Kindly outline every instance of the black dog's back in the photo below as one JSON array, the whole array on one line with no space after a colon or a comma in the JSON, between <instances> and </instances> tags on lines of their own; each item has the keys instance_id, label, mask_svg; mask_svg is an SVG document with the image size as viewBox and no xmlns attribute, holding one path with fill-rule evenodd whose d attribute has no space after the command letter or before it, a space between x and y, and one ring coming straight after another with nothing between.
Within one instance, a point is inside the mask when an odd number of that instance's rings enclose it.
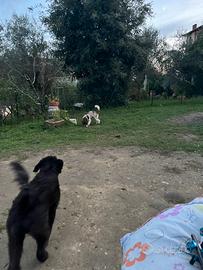
<instances>
[{"instance_id":1,"label":"black dog's back","mask_svg":"<svg viewBox=\"0 0 203 270\"><path fill-rule=\"evenodd\" d=\"M56 175L54 175L47 173L45 176L45 173L39 173L32 181L28 183L21 186L21 190L13 202L13 205L10 211L8 221L12 223L14 218L16 220L18 215L18 225L23 226L27 233L29 233L29 223L39 223L42 219L42 215L47 214L50 206L57 201L59 201L60 195L58 179L56 179ZM28 223L28 217L31 220ZM35 217L40 217L40 221L38 218ZM26 222L23 221L26 219Z\"/></svg>"},{"instance_id":2,"label":"black dog's back","mask_svg":"<svg viewBox=\"0 0 203 270\"><path fill-rule=\"evenodd\" d=\"M54 157L46 157L37 164L34 169L35 172L39 171L32 181L28 182L29 177L28 174L21 164L14 162L11 165L15 173L15 179L20 185L22 189L14 201L7 220L7 229L9 240L9 255L10 261L8 270L20 270L20 260L24 238L27 233L35 238L38 246L37 251L37 259L42 262L48 258L48 254L45 249L50 235L55 216L56 209L60 199L60 192L58 179L58 175L61 171L63 166L63 161Z\"/></svg>"}]
</instances>

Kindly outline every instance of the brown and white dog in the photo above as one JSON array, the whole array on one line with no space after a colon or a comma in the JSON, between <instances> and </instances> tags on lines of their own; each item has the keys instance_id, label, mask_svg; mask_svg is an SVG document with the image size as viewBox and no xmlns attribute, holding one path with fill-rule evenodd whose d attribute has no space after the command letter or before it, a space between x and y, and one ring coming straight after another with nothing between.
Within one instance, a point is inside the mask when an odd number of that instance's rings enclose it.
<instances>
[{"instance_id":1,"label":"brown and white dog","mask_svg":"<svg viewBox=\"0 0 203 270\"><path fill-rule=\"evenodd\" d=\"M91 111L90 111L82 117L82 124L87 127L89 127L92 122L93 118L96 122L96 124L100 124L101 121L100 121L99 117L100 107L99 105L95 105L94 107L95 109Z\"/></svg>"}]
</instances>

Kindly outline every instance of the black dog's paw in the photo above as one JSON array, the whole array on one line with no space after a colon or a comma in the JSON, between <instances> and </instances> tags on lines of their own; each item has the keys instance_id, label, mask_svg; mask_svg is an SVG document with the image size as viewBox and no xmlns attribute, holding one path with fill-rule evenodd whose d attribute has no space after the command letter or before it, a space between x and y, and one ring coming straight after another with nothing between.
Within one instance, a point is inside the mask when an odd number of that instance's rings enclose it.
<instances>
[{"instance_id":1,"label":"black dog's paw","mask_svg":"<svg viewBox=\"0 0 203 270\"><path fill-rule=\"evenodd\" d=\"M21 270L21 267L19 266L12 266L14 267L10 266L6 269L9 270Z\"/></svg>"},{"instance_id":2,"label":"black dog's paw","mask_svg":"<svg viewBox=\"0 0 203 270\"><path fill-rule=\"evenodd\" d=\"M7 270L21 270L21 268L19 266L18 268L14 267L15 268L11 267L8 267Z\"/></svg>"},{"instance_id":3,"label":"black dog's paw","mask_svg":"<svg viewBox=\"0 0 203 270\"><path fill-rule=\"evenodd\" d=\"M37 252L37 259L41 262L43 263L44 262L48 259L48 253L45 249L44 251Z\"/></svg>"}]
</instances>

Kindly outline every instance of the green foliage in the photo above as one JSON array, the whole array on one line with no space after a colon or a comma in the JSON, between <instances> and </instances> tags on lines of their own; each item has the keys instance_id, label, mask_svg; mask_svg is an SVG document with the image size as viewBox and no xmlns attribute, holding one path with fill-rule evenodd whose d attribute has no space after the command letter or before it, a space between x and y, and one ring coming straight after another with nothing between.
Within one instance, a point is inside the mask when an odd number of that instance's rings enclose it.
<instances>
[{"instance_id":1,"label":"green foliage","mask_svg":"<svg viewBox=\"0 0 203 270\"><path fill-rule=\"evenodd\" d=\"M53 111L50 116L52 118L50 119L59 120L61 119L60 114L60 110L56 110L58 111Z\"/></svg>"},{"instance_id":2,"label":"green foliage","mask_svg":"<svg viewBox=\"0 0 203 270\"><path fill-rule=\"evenodd\" d=\"M60 110L60 115L61 119L68 120L68 111L66 110Z\"/></svg>"},{"instance_id":3,"label":"green foliage","mask_svg":"<svg viewBox=\"0 0 203 270\"><path fill-rule=\"evenodd\" d=\"M135 101L147 100L149 98L148 93L148 92L143 89L137 82L137 80L133 80L130 85L130 88L128 92L128 96L129 100L137 100Z\"/></svg>"},{"instance_id":4,"label":"green foliage","mask_svg":"<svg viewBox=\"0 0 203 270\"><path fill-rule=\"evenodd\" d=\"M55 120L59 120L63 119L64 120L68 120L68 111L66 110L56 110L58 111L53 111L50 116L51 118Z\"/></svg>"},{"instance_id":5,"label":"green foliage","mask_svg":"<svg viewBox=\"0 0 203 270\"><path fill-rule=\"evenodd\" d=\"M90 105L98 104L103 105L120 105L125 103L129 85L132 75L143 70L145 66L148 54L148 41L144 38L141 30L146 18L151 13L150 4L145 4L143 0L90 0L86 1L80 0L52 0L49 17L45 19L51 30L54 34L57 40L57 55L63 60L68 72L73 74L80 81L79 88L86 98L86 103Z\"/></svg>"},{"instance_id":6,"label":"green foliage","mask_svg":"<svg viewBox=\"0 0 203 270\"><path fill-rule=\"evenodd\" d=\"M41 25L36 24L36 22L31 20L29 17L13 15L13 16L6 24L3 30L2 43L3 48L0 59L0 80L6 81L9 86L9 91L11 91L14 98L11 98L9 102L14 105L17 116L31 112L31 114L44 114L47 112L48 100L48 96L51 92L52 85L56 75L60 75L59 63L51 56L45 37L45 33Z\"/></svg>"},{"instance_id":7,"label":"green foliage","mask_svg":"<svg viewBox=\"0 0 203 270\"><path fill-rule=\"evenodd\" d=\"M163 73L164 67L164 60L167 54L167 45L166 41L162 38L159 37L158 33L155 29L151 28L145 30L143 34L143 38L146 40L148 56L144 70L136 75L136 81L139 85L140 89L144 88L143 81L144 83L145 76L147 76L147 82L145 94L149 94L150 90L151 92L152 90L155 95L162 95L165 90L163 86L164 77Z\"/></svg>"},{"instance_id":8,"label":"green foliage","mask_svg":"<svg viewBox=\"0 0 203 270\"><path fill-rule=\"evenodd\" d=\"M203 33L199 34L197 40L193 43L188 42L184 42L181 47L177 50L170 51L166 66L167 68L169 78L170 77L172 85L173 85L174 91L185 95L189 97L203 95Z\"/></svg>"},{"instance_id":9,"label":"green foliage","mask_svg":"<svg viewBox=\"0 0 203 270\"><path fill-rule=\"evenodd\" d=\"M31 19L27 16L19 16L14 14L13 16L8 22L6 26L6 31L5 35L7 43L7 45L16 51L17 50L22 55L37 56L44 53L48 48L47 43L44 38L44 36L41 30L37 29L36 21L31 21Z\"/></svg>"},{"instance_id":10,"label":"green foliage","mask_svg":"<svg viewBox=\"0 0 203 270\"><path fill-rule=\"evenodd\" d=\"M59 96L60 102L60 108L66 109L67 108L72 108L75 102L80 102L81 98L81 95L78 90L77 86L69 84L63 84L60 88L56 89L57 92Z\"/></svg>"},{"instance_id":11,"label":"green foliage","mask_svg":"<svg viewBox=\"0 0 203 270\"><path fill-rule=\"evenodd\" d=\"M3 105L12 105L14 101L14 98L12 88L10 83L9 85L9 83L6 79L0 78L0 104Z\"/></svg>"}]
</instances>

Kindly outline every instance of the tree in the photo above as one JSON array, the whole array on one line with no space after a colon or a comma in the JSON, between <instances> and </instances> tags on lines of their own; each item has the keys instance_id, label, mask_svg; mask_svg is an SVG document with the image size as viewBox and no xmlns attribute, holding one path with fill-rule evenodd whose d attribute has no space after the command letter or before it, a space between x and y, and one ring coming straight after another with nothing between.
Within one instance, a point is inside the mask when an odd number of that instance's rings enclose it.
<instances>
[{"instance_id":1,"label":"tree","mask_svg":"<svg viewBox=\"0 0 203 270\"><path fill-rule=\"evenodd\" d=\"M169 56L166 62L166 69L169 76L177 93L182 95L191 96L203 95L203 34L200 34L197 39L194 43L187 42L183 42L179 49L170 51Z\"/></svg>"},{"instance_id":2,"label":"tree","mask_svg":"<svg viewBox=\"0 0 203 270\"><path fill-rule=\"evenodd\" d=\"M149 96L151 91L153 91L153 94L160 95L164 90L162 85L164 66L164 60L167 54L167 45L164 39L159 37L158 31L150 27L151 28L144 28L142 35L143 44L145 44L144 48L146 57L144 69L140 72L136 72L133 78L130 94L130 97L139 101L141 99L145 99Z\"/></svg>"},{"instance_id":3,"label":"tree","mask_svg":"<svg viewBox=\"0 0 203 270\"><path fill-rule=\"evenodd\" d=\"M45 39L43 30L41 30L36 23L26 16L20 16L14 15L4 28L3 43L3 52L1 56L2 61L0 66L1 74L1 79L6 80L9 85L9 89L12 89L15 102L14 101L17 114L19 105L27 112L32 111L37 111L45 114L47 111L48 97L51 93L52 84L57 74L60 70L58 64L51 54L49 50L47 42Z\"/></svg>"},{"instance_id":4,"label":"tree","mask_svg":"<svg viewBox=\"0 0 203 270\"><path fill-rule=\"evenodd\" d=\"M74 75L80 81L79 88L86 98L87 104L114 105L124 104L132 76L136 73L141 71L145 67L147 55L146 45L145 41L142 37L142 28L146 18L151 12L150 4L144 4L144 0L53 0L50 9L50 15L44 20L57 39L56 46L56 55L64 61L64 66L68 72Z\"/></svg>"}]
</instances>

